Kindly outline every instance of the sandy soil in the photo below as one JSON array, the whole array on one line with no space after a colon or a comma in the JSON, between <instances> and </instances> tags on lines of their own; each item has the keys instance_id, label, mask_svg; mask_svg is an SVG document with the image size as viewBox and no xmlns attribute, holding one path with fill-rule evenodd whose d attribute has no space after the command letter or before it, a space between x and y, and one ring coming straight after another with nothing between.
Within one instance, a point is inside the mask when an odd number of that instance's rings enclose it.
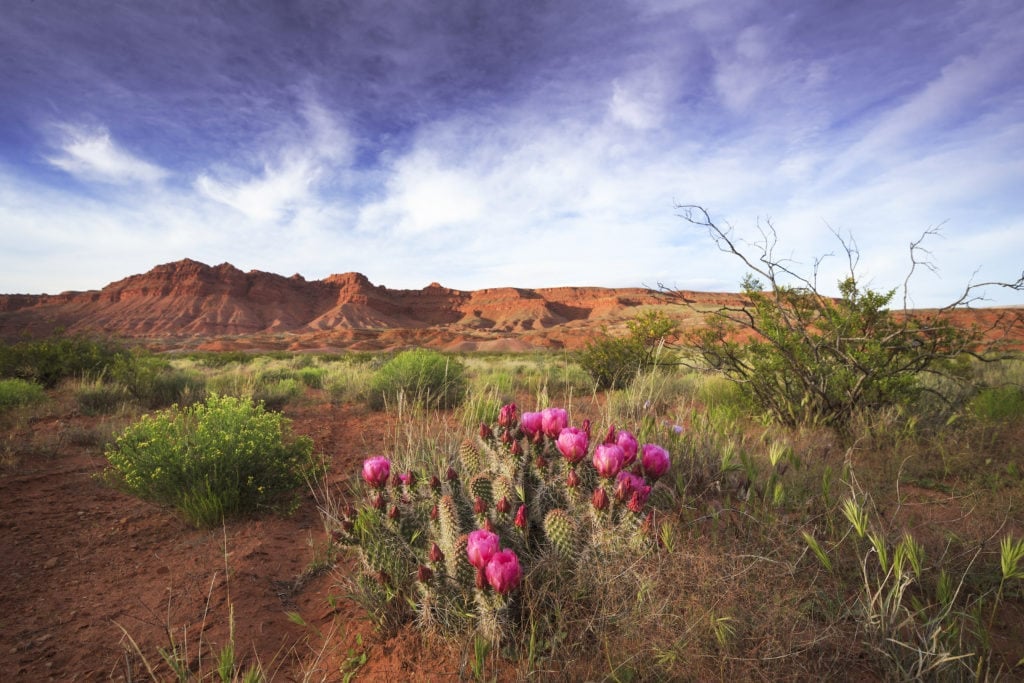
<instances>
[{"instance_id":1,"label":"sandy soil","mask_svg":"<svg viewBox=\"0 0 1024 683\"><path fill-rule=\"evenodd\" d=\"M169 647L171 638L187 649L190 665L210 673L216 666L211 653L229 642L229 617L233 608L236 657L247 663L257 657L274 680L339 680L350 657L368 656L359 670L359 680L450 680L458 676L459 661L443 652L422 656L418 639L407 635L393 643L378 636L358 605L345 598L341 584L347 568L343 563L330 572L318 571L328 543L312 493L305 494L300 509L290 518L270 516L227 524L223 529L196 531L170 512L110 488L97 478L105 466L94 418L42 416L8 434L8 457L0 476L0 590L3 596L0 626L0 676L3 680L46 681L140 680L146 665L131 649L130 635L162 680L170 675L157 650ZM330 481L335 491L345 491L345 480L367 453L384 451L388 427L385 416L349 406L322 404L285 411L294 419L294 431L311 436L331 461ZM289 611L301 615L304 626L289 619Z\"/></svg>"}]
</instances>

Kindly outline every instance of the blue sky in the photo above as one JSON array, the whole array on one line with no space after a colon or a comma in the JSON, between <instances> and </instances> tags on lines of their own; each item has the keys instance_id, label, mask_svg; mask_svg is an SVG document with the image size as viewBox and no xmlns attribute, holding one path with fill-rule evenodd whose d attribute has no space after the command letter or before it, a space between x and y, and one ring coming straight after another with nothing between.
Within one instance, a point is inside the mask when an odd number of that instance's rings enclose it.
<instances>
[{"instance_id":1,"label":"blue sky","mask_svg":"<svg viewBox=\"0 0 1024 683\"><path fill-rule=\"evenodd\" d=\"M1024 265L1024 4L1014 0L773 0L644 0L540 2L310 1L277 2L0 0L0 293L90 289L181 257L315 279L355 270L390 288L422 288L434 280L453 288L670 285L701 290L737 290L742 264L716 251L706 234L677 217L676 203L698 203L750 240L759 221L772 220L780 235L779 253L802 264L838 248L830 229L851 233L862 251L858 275L879 289L899 285L907 272L909 241L940 224L943 236L928 242L938 274L922 269L911 282L911 303L922 307L954 299L968 280L1015 280ZM991 304L1024 304L1021 293L990 289ZM826 259L820 280L831 283L846 261Z\"/></svg>"}]
</instances>

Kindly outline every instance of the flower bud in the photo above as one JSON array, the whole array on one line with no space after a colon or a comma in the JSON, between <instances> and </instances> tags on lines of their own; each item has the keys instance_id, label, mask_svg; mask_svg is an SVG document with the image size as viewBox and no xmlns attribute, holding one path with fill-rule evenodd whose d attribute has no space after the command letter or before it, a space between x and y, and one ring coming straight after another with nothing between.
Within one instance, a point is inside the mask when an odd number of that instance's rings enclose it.
<instances>
[{"instance_id":1,"label":"flower bud","mask_svg":"<svg viewBox=\"0 0 1024 683\"><path fill-rule=\"evenodd\" d=\"M397 520L400 516L399 507L392 505L388 512L388 517L393 520Z\"/></svg>"},{"instance_id":2,"label":"flower bud","mask_svg":"<svg viewBox=\"0 0 1024 683\"><path fill-rule=\"evenodd\" d=\"M628 509L635 513L639 513L643 511L649 496L651 489L651 487L647 485L641 485L641 486L633 490L629 501L627 505Z\"/></svg>"},{"instance_id":3,"label":"flower bud","mask_svg":"<svg viewBox=\"0 0 1024 683\"><path fill-rule=\"evenodd\" d=\"M582 423L582 431L585 432L589 440L591 433L591 421L588 419L584 419Z\"/></svg>"},{"instance_id":4,"label":"flower bud","mask_svg":"<svg viewBox=\"0 0 1024 683\"><path fill-rule=\"evenodd\" d=\"M437 505L434 505L431 509L429 514L431 521L437 521L439 514L439 510Z\"/></svg>"},{"instance_id":5,"label":"flower bud","mask_svg":"<svg viewBox=\"0 0 1024 683\"><path fill-rule=\"evenodd\" d=\"M441 482L438 476L436 474L431 476L430 483L430 487L433 491L437 492L441 490Z\"/></svg>"},{"instance_id":6,"label":"flower bud","mask_svg":"<svg viewBox=\"0 0 1024 683\"><path fill-rule=\"evenodd\" d=\"M514 437L509 428L505 428L502 432L501 439L502 443L506 445L513 443Z\"/></svg>"},{"instance_id":7,"label":"flower bud","mask_svg":"<svg viewBox=\"0 0 1024 683\"><path fill-rule=\"evenodd\" d=\"M513 456L517 457L522 457L524 452L520 442L517 440L512 442L511 452Z\"/></svg>"},{"instance_id":8,"label":"flower bud","mask_svg":"<svg viewBox=\"0 0 1024 683\"><path fill-rule=\"evenodd\" d=\"M608 444L612 444L616 443L616 429L614 425L611 425L607 433L603 443Z\"/></svg>"},{"instance_id":9,"label":"flower bud","mask_svg":"<svg viewBox=\"0 0 1024 683\"><path fill-rule=\"evenodd\" d=\"M535 461L535 465L538 469L542 470L548 466L548 462L542 455L538 455Z\"/></svg>"},{"instance_id":10,"label":"flower bud","mask_svg":"<svg viewBox=\"0 0 1024 683\"><path fill-rule=\"evenodd\" d=\"M609 503L608 497L605 491L602 487L598 487L594 492L592 496L592 504L596 510L603 511L608 507Z\"/></svg>"},{"instance_id":11,"label":"flower bud","mask_svg":"<svg viewBox=\"0 0 1024 683\"><path fill-rule=\"evenodd\" d=\"M515 526L521 529L525 530L527 525L526 508L525 504L521 504L518 509L515 518L514 522Z\"/></svg>"},{"instance_id":12,"label":"flower bud","mask_svg":"<svg viewBox=\"0 0 1024 683\"><path fill-rule=\"evenodd\" d=\"M490 441L494 439L494 434L490 427L485 423L482 422L480 425L479 434L480 438L485 441Z\"/></svg>"},{"instance_id":13,"label":"flower bud","mask_svg":"<svg viewBox=\"0 0 1024 683\"><path fill-rule=\"evenodd\" d=\"M431 569L425 565L421 564L418 568L417 574L417 578L419 582L424 583L428 583L433 576L433 573Z\"/></svg>"},{"instance_id":14,"label":"flower bud","mask_svg":"<svg viewBox=\"0 0 1024 683\"><path fill-rule=\"evenodd\" d=\"M496 508L500 513L504 514L508 514L511 509L511 504L507 497L503 497L496 503Z\"/></svg>"},{"instance_id":15,"label":"flower bud","mask_svg":"<svg viewBox=\"0 0 1024 683\"><path fill-rule=\"evenodd\" d=\"M402 473L398 475L400 481L402 485L406 487L410 487L414 486L416 480L415 473L411 470L406 473Z\"/></svg>"},{"instance_id":16,"label":"flower bud","mask_svg":"<svg viewBox=\"0 0 1024 683\"><path fill-rule=\"evenodd\" d=\"M436 564L444 561L445 557L443 553L437 543L433 543L429 552L429 557L430 561Z\"/></svg>"},{"instance_id":17,"label":"flower bud","mask_svg":"<svg viewBox=\"0 0 1024 683\"><path fill-rule=\"evenodd\" d=\"M492 533L497 533L497 530L490 518L485 518L482 528Z\"/></svg>"},{"instance_id":18,"label":"flower bud","mask_svg":"<svg viewBox=\"0 0 1024 683\"><path fill-rule=\"evenodd\" d=\"M483 498L477 496L474 501L474 513L478 515L484 515L487 511L487 505Z\"/></svg>"},{"instance_id":19,"label":"flower bud","mask_svg":"<svg viewBox=\"0 0 1024 683\"><path fill-rule=\"evenodd\" d=\"M487 586L487 582L484 567L479 567L481 568L477 568L475 579L475 585L477 589L483 590Z\"/></svg>"},{"instance_id":20,"label":"flower bud","mask_svg":"<svg viewBox=\"0 0 1024 683\"><path fill-rule=\"evenodd\" d=\"M567 476L566 483L567 487L572 488L577 487L580 483L580 478L578 474L575 469L571 469Z\"/></svg>"},{"instance_id":21,"label":"flower bud","mask_svg":"<svg viewBox=\"0 0 1024 683\"><path fill-rule=\"evenodd\" d=\"M379 493L375 493L371 498L371 505L374 509L381 510L385 507L385 502L383 496Z\"/></svg>"},{"instance_id":22,"label":"flower bud","mask_svg":"<svg viewBox=\"0 0 1024 683\"><path fill-rule=\"evenodd\" d=\"M458 475L456 471L451 467L449 467L446 473L446 478L449 482L458 480Z\"/></svg>"},{"instance_id":23,"label":"flower bud","mask_svg":"<svg viewBox=\"0 0 1024 683\"><path fill-rule=\"evenodd\" d=\"M515 403L510 403L500 407L498 424L503 427L515 427L517 419L517 407Z\"/></svg>"}]
</instances>

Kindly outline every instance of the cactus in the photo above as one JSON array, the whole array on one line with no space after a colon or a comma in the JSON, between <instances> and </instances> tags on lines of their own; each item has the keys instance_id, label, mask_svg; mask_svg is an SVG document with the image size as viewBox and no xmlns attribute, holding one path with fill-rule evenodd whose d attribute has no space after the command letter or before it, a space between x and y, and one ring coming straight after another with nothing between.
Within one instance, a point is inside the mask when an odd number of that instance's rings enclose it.
<instances>
[{"instance_id":1,"label":"cactus","mask_svg":"<svg viewBox=\"0 0 1024 683\"><path fill-rule=\"evenodd\" d=\"M522 613L516 606L518 587L524 574L520 567L550 554L558 557L565 571L580 571L583 564L608 553L652 548L648 511L653 508L669 508L677 502L669 485L641 476L639 466L616 481L616 472L606 466L600 476L591 458L581 457L578 449L566 454L553 437L539 432L533 416L528 436L526 420L516 425L514 410L503 410L509 415L498 430L483 425L477 438L461 442L445 472L425 478L409 472L398 488L381 485L376 477L364 478L372 488L358 513L345 512L334 535L339 542L357 546L366 568L358 583L389 619L401 609L406 618L414 612L423 627L454 633L473 623L481 635L497 643L511 630L511 617ZM467 554L467 536L481 527L500 538L501 549L489 560L474 549L474 568ZM613 495L623 479L628 479L640 496ZM382 472L387 460L371 462Z\"/></svg>"},{"instance_id":2,"label":"cactus","mask_svg":"<svg viewBox=\"0 0 1024 683\"><path fill-rule=\"evenodd\" d=\"M474 500L478 498L482 499L490 508L495 502L495 498L493 492L492 482L488 474L482 472L472 477L469 482L469 490L470 494Z\"/></svg>"},{"instance_id":3,"label":"cactus","mask_svg":"<svg viewBox=\"0 0 1024 683\"><path fill-rule=\"evenodd\" d=\"M544 531L553 548L565 559L572 558L575 554L579 538L579 530L574 520L565 510L557 508L549 511L544 520Z\"/></svg>"},{"instance_id":4,"label":"cactus","mask_svg":"<svg viewBox=\"0 0 1024 683\"><path fill-rule=\"evenodd\" d=\"M460 443L458 453L460 461L465 471L471 473L478 472L481 466L479 453L475 444L469 440L465 440Z\"/></svg>"}]
</instances>

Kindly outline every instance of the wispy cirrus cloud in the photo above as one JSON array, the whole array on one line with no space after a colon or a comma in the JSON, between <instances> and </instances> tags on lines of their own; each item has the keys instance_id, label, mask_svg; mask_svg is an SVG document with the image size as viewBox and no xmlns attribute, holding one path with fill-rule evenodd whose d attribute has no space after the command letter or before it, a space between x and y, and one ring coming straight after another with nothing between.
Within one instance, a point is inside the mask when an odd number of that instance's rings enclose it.
<instances>
[{"instance_id":1,"label":"wispy cirrus cloud","mask_svg":"<svg viewBox=\"0 0 1024 683\"><path fill-rule=\"evenodd\" d=\"M59 150L57 154L45 157L50 164L84 181L117 184L146 183L157 183L170 175L169 171L134 155L124 149L113 140L108 130L102 127L86 127L67 124L54 125L56 141L54 145Z\"/></svg>"}]
</instances>

